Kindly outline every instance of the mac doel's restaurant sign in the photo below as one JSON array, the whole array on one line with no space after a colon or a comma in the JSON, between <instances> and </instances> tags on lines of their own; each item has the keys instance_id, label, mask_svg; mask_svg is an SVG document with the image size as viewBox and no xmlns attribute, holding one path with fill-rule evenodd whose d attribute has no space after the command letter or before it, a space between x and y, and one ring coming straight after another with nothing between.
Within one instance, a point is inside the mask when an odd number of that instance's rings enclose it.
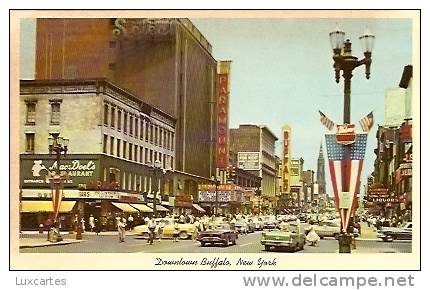
<instances>
[{"instance_id":1,"label":"mac doel's restaurant sign","mask_svg":"<svg viewBox=\"0 0 430 290\"><path fill-rule=\"evenodd\" d=\"M44 155L21 155L20 170L20 180L22 188L44 188L52 186L46 176L50 173L67 172L68 179L64 180L64 187L77 187L81 184L86 184L92 180L99 179L100 164L99 159L91 157L87 155L69 155L61 158L59 165L54 156Z\"/></svg>"}]
</instances>

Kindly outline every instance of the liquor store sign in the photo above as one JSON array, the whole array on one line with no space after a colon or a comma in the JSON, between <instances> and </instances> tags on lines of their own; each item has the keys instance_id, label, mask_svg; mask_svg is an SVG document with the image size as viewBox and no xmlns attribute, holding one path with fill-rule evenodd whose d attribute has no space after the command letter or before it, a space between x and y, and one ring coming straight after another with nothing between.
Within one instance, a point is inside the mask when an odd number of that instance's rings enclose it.
<instances>
[{"instance_id":1,"label":"liquor store sign","mask_svg":"<svg viewBox=\"0 0 430 290\"><path fill-rule=\"evenodd\" d=\"M97 178L99 174L99 163L98 159L88 159L74 158L70 156L66 159L61 159L60 164L57 164L57 161L54 157L42 156L34 156L30 158L25 157L21 157L20 168L20 177L22 188L29 187L45 187L50 184L47 176L51 173L66 172L69 178L63 181L65 185L76 185L86 183Z\"/></svg>"}]
</instances>

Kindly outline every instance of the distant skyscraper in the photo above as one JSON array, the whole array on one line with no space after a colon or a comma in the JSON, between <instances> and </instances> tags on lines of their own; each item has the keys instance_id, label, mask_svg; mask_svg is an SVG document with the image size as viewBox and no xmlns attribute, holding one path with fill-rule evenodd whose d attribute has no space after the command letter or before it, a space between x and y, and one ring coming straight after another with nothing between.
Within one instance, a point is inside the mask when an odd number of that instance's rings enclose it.
<instances>
[{"instance_id":1,"label":"distant skyscraper","mask_svg":"<svg viewBox=\"0 0 430 290\"><path fill-rule=\"evenodd\" d=\"M318 192L320 193L318 194L326 194L326 190L325 173L325 162L323 152L322 143L320 144L320 148L319 155L317 165L317 181L319 188Z\"/></svg>"}]
</instances>

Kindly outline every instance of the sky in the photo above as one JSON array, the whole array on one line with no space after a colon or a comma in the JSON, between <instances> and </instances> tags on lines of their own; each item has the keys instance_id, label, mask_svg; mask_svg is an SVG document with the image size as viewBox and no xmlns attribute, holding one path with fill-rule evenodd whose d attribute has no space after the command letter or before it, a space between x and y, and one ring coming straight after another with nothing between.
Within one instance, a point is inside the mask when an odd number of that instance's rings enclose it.
<instances>
[{"instance_id":1,"label":"sky","mask_svg":"<svg viewBox=\"0 0 430 290\"><path fill-rule=\"evenodd\" d=\"M371 78L367 80L364 73L364 66L357 68L353 71L351 102L351 121L356 124L360 133L358 121L368 113L374 111L375 124L369 135L365 162L362 177L363 181L373 170L373 162L375 158L373 151L376 146L376 134L377 124L384 124L384 93L387 88L398 87L404 66L412 63L412 22L408 19L337 19L333 18L317 19L266 19L262 18L210 19L190 19L212 45L214 58L218 60L232 60L229 127L237 127L241 124L264 124L281 139L283 124L288 124L292 129L291 143L293 157L302 157L304 161L304 169L316 170L320 143L324 141L324 134L329 133L320 123L318 109L336 123L341 123L343 118L343 78L338 85L334 77L332 54L328 33L337 25L346 32L346 38L351 39L353 55L362 59L363 55L358 37L368 28L376 37L372 58ZM21 23L20 79L34 79L35 39L35 19L24 19ZM331 192L328 169L326 165L327 192ZM280 139L276 147L277 156L281 156L282 148Z\"/></svg>"}]
</instances>

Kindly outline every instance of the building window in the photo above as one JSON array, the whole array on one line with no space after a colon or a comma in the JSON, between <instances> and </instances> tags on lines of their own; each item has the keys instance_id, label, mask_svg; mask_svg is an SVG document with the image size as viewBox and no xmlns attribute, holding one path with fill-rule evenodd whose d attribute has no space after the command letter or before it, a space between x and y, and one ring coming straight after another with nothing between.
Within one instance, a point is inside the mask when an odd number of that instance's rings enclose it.
<instances>
[{"instance_id":1,"label":"building window","mask_svg":"<svg viewBox=\"0 0 430 290\"><path fill-rule=\"evenodd\" d=\"M136 161L137 163L138 159L138 151L139 153L138 149L138 145L134 145L134 161Z\"/></svg>"},{"instance_id":2,"label":"building window","mask_svg":"<svg viewBox=\"0 0 430 290\"><path fill-rule=\"evenodd\" d=\"M103 140L103 153L107 153L107 146L108 136L105 134L104 133Z\"/></svg>"},{"instance_id":3,"label":"building window","mask_svg":"<svg viewBox=\"0 0 430 290\"><path fill-rule=\"evenodd\" d=\"M122 156L120 154L121 149L120 151L121 147L121 140L119 139L117 139L117 152L116 152L118 157Z\"/></svg>"},{"instance_id":4,"label":"building window","mask_svg":"<svg viewBox=\"0 0 430 290\"><path fill-rule=\"evenodd\" d=\"M121 131L121 127L122 113L119 109L118 111L117 126L117 130L120 131Z\"/></svg>"},{"instance_id":5,"label":"building window","mask_svg":"<svg viewBox=\"0 0 430 290\"><path fill-rule=\"evenodd\" d=\"M29 153L34 153L34 149L35 135L34 133L26 133L26 152Z\"/></svg>"},{"instance_id":6,"label":"building window","mask_svg":"<svg viewBox=\"0 0 430 290\"><path fill-rule=\"evenodd\" d=\"M108 125L108 121L109 107L106 103L104 106L104 119L103 124L107 126Z\"/></svg>"},{"instance_id":7,"label":"building window","mask_svg":"<svg viewBox=\"0 0 430 290\"><path fill-rule=\"evenodd\" d=\"M133 144L131 143L129 143L129 153L128 151L129 155L128 153L128 159L131 160L132 160L132 158L133 154L132 156L133 150Z\"/></svg>"},{"instance_id":8,"label":"building window","mask_svg":"<svg viewBox=\"0 0 430 290\"><path fill-rule=\"evenodd\" d=\"M162 158L163 162L163 168L166 168L166 156L167 155L163 154L163 160Z\"/></svg>"},{"instance_id":9,"label":"building window","mask_svg":"<svg viewBox=\"0 0 430 290\"><path fill-rule=\"evenodd\" d=\"M26 121L26 125L33 125L35 124L36 110L36 103L34 102L27 102L26 104L27 110Z\"/></svg>"},{"instance_id":10,"label":"building window","mask_svg":"<svg viewBox=\"0 0 430 290\"><path fill-rule=\"evenodd\" d=\"M154 127L155 135L155 145L158 145L159 143L159 127L157 126Z\"/></svg>"},{"instance_id":11,"label":"building window","mask_svg":"<svg viewBox=\"0 0 430 290\"><path fill-rule=\"evenodd\" d=\"M140 163L143 163L143 148L144 147L140 146L140 161L139 159Z\"/></svg>"},{"instance_id":12,"label":"building window","mask_svg":"<svg viewBox=\"0 0 430 290\"><path fill-rule=\"evenodd\" d=\"M150 150L149 153L149 162L152 163L153 157L153 150Z\"/></svg>"},{"instance_id":13,"label":"building window","mask_svg":"<svg viewBox=\"0 0 430 290\"><path fill-rule=\"evenodd\" d=\"M146 125L146 129L145 140L147 142L149 142L149 137L150 125L147 121Z\"/></svg>"},{"instance_id":14,"label":"building window","mask_svg":"<svg viewBox=\"0 0 430 290\"><path fill-rule=\"evenodd\" d=\"M144 123L142 119L140 122L140 140L143 140L143 137Z\"/></svg>"},{"instance_id":15,"label":"building window","mask_svg":"<svg viewBox=\"0 0 430 290\"><path fill-rule=\"evenodd\" d=\"M114 143L115 139L114 137L110 137L110 154L113 155L114 155Z\"/></svg>"},{"instance_id":16,"label":"building window","mask_svg":"<svg viewBox=\"0 0 430 290\"><path fill-rule=\"evenodd\" d=\"M109 182L119 182L120 178L120 170L116 168L110 168L109 171Z\"/></svg>"},{"instance_id":17,"label":"building window","mask_svg":"<svg viewBox=\"0 0 430 290\"><path fill-rule=\"evenodd\" d=\"M148 148L145 148L145 157L144 162L145 164L148 163L149 160L148 155Z\"/></svg>"},{"instance_id":18,"label":"building window","mask_svg":"<svg viewBox=\"0 0 430 290\"><path fill-rule=\"evenodd\" d=\"M123 130L124 134L127 134L127 118L128 120L127 112L124 112L124 119Z\"/></svg>"},{"instance_id":19,"label":"building window","mask_svg":"<svg viewBox=\"0 0 430 290\"><path fill-rule=\"evenodd\" d=\"M153 143L154 143L154 125L151 125L150 128L150 142Z\"/></svg>"},{"instance_id":20,"label":"building window","mask_svg":"<svg viewBox=\"0 0 430 290\"><path fill-rule=\"evenodd\" d=\"M114 128L115 126L115 107L111 107L111 121L110 119L111 127Z\"/></svg>"},{"instance_id":21,"label":"building window","mask_svg":"<svg viewBox=\"0 0 430 290\"><path fill-rule=\"evenodd\" d=\"M134 135L133 134L133 117L130 113L130 117L129 132L130 136Z\"/></svg>"},{"instance_id":22,"label":"building window","mask_svg":"<svg viewBox=\"0 0 430 290\"><path fill-rule=\"evenodd\" d=\"M138 125L139 121L137 117L135 119L135 129L134 127L135 131L134 134L137 139L138 137Z\"/></svg>"},{"instance_id":23,"label":"building window","mask_svg":"<svg viewBox=\"0 0 430 290\"><path fill-rule=\"evenodd\" d=\"M163 148L167 148L167 131L164 131L163 134Z\"/></svg>"},{"instance_id":24,"label":"building window","mask_svg":"<svg viewBox=\"0 0 430 290\"><path fill-rule=\"evenodd\" d=\"M61 100L54 100L49 102L51 102L51 124L57 125L60 124L60 108Z\"/></svg>"},{"instance_id":25,"label":"building window","mask_svg":"<svg viewBox=\"0 0 430 290\"><path fill-rule=\"evenodd\" d=\"M125 141L123 141L123 158L125 159L127 156L126 151L127 153L127 142Z\"/></svg>"}]
</instances>

